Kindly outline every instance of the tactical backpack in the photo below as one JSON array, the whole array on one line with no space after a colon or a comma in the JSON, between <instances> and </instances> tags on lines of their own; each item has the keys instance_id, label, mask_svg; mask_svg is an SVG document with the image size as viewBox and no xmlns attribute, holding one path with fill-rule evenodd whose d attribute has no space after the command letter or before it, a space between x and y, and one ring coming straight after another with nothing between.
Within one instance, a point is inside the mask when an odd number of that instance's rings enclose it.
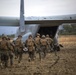
<instances>
[{"instance_id":1,"label":"tactical backpack","mask_svg":"<svg viewBox=\"0 0 76 75\"><path fill-rule=\"evenodd\" d=\"M3 50L7 50L7 41L1 41L0 44L0 49Z\"/></svg>"},{"instance_id":2,"label":"tactical backpack","mask_svg":"<svg viewBox=\"0 0 76 75\"><path fill-rule=\"evenodd\" d=\"M47 40L45 39L41 39L40 41L41 45L47 45Z\"/></svg>"},{"instance_id":3,"label":"tactical backpack","mask_svg":"<svg viewBox=\"0 0 76 75\"><path fill-rule=\"evenodd\" d=\"M29 39L27 41L27 46L33 46L34 44L33 40Z\"/></svg>"}]
</instances>

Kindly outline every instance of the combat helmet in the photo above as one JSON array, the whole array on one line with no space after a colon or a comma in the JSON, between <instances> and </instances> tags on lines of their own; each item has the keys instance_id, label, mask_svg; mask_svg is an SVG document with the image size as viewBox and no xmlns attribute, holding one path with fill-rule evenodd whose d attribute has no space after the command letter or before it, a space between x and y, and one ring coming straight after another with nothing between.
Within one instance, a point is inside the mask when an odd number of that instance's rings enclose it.
<instances>
[{"instance_id":1,"label":"combat helmet","mask_svg":"<svg viewBox=\"0 0 76 75\"><path fill-rule=\"evenodd\" d=\"M30 33L29 38L33 36L31 35Z\"/></svg>"},{"instance_id":2,"label":"combat helmet","mask_svg":"<svg viewBox=\"0 0 76 75\"><path fill-rule=\"evenodd\" d=\"M47 37L49 37L48 33L46 36Z\"/></svg>"},{"instance_id":3,"label":"combat helmet","mask_svg":"<svg viewBox=\"0 0 76 75\"><path fill-rule=\"evenodd\" d=\"M45 35L42 35L42 38L45 38Z\"/></svg>"},{"instance_id":4,"label":"combat helmet","mask_svg":"<svg viewBox=\"0 0 76 75\"><path fill-rule=\"evenodd\" d=\"M6 36L2 36L2 39L7 39L7 37Z\"/></svg>"},{"instance_id":5,"label":"combat helmet","mask_svg":"<svg viewBox=\"0 0 76 75\"><path fill-rule=\"evenodd\" d=\"M39 32L38 34L37 32L37 36L40 36Z\"/></svg>"}]
</instances>

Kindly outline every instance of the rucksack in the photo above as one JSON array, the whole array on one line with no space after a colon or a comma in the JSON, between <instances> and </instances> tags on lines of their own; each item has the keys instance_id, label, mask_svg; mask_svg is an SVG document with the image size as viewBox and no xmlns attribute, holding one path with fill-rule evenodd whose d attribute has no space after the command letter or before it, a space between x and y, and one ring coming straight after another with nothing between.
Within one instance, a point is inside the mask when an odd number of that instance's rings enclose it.
<instances>
[{"instance_id":1,"label":"rucksack","mask_svg":"<svg viewBox=\"0 0 76 75\"><path fill-rule=\"evenodd\" d=\"M1 41L0 44L0 49L5 50L7 49L7 41Z\"/></svg>"}]
</instances>

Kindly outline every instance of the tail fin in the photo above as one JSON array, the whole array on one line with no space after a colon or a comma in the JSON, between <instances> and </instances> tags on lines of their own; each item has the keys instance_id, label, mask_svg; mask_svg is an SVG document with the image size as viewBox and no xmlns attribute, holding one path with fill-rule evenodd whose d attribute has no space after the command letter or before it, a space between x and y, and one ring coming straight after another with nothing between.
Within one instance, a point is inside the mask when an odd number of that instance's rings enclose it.
<instances>
[{"instance_id":1,"label":"tail fin","mask_svg":"<svg viewBox=\"0 0 76 75\"><path fill-rule=\"evenodd\" d=\"M25 32L25 28L24 19L24 0L21 0L20 5L20 28L19 26L20 32Z\"/></svg>"}]
</instances>

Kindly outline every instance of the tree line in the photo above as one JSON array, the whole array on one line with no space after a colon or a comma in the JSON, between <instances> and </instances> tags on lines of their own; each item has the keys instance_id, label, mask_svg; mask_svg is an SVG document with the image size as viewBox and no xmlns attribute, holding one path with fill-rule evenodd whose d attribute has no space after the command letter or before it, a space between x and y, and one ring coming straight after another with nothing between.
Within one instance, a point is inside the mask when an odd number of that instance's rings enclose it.
<instances>
[{"instance_id":1,"label":"tree line","mask_svg":"<svg viewBox=\"0 0 76 75\"><path fill-rule=\"evenodd\" d=\"M64 35L76 35L76 25L75 24L71 24L67 25L68 24L64 25L63 24L63 29L59 31L59 34Z\"/></svg>"}]
</instances>

